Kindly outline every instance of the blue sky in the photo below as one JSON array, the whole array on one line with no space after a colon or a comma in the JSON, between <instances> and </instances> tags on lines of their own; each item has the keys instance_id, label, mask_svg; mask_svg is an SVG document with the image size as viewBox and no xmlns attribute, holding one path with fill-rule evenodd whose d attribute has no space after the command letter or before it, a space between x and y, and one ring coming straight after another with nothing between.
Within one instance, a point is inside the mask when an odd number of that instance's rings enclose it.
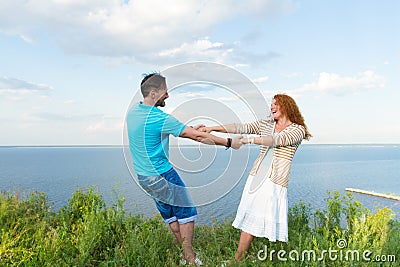
<instances>
[{"instance_id":1,"label":"blue sky","mask_svg":"<svg viewBox=\"0 0 400 267\"><path fill-rule=\"evenodd\" d=\"M253 81L268 101L276 92L284 92L295 98L314 137L309 143L400 143L399 105L400 93L400 36L399 1L320 1L260 0L240 1L227 0L213 1L123 1L109 0L89 1L67 0L41 1L0 1L0 145L24 145L121 144L124 117L131 100L136 93L143 73L168 68L177 64L194 61L209 61L231 66ZM202 97L201 91L176 95L173 91L165 109L169 113L177 104L172 99L188 100L192 97ZM206 95L222 102L226 99L217 89Z\"/></svg>"}]
</instances>

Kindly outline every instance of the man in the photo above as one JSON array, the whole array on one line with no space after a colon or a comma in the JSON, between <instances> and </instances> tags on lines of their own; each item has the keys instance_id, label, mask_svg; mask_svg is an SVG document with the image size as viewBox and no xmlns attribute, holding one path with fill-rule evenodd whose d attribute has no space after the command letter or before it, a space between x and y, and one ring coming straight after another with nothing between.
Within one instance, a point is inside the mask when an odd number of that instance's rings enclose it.
<instances>
[{"instance_id":1,"label":"man","mask_svg":"<svg viewBox=\"0 0 400 267\"><path fill-rule=\"evenodd\" d=\"M197 131L197 127L188 127L172 116L163 112L157 107L165 107L165 100L169 97L165 78L157 72L145 76L141 83L141 90L144 100L132 106L127 115L127 124L129 143L134 168L141 186L152 196L161 215L170 228L183 249L183 261L202 265L201 261L196 256L192 246L194 227L194 222L197 217L197 210L193 205L183 182L169 161L169 135L177 136L194 140L202 143L219 145L238 149L242 144L242 137L228 138L223 138L212 135L206 132Z\"/></svg>"}]
</instances>

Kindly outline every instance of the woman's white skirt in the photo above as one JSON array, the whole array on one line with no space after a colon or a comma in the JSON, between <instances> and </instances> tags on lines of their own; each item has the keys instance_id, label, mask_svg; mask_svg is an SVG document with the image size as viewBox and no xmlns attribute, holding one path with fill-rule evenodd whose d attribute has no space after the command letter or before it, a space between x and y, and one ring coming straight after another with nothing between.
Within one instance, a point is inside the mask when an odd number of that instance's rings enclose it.
<instances>
[{"instance_id":1,"label":"woman's white skirt","mask_svg":"<svg viewBox=\"0 0 400 267\"><path fill-rule=\"evenodd\" d=\"M273 183L270 179L266 178L258 189L250 193L250 186L254 177L255 176L249 175L243 191L242 196L235 219L232 225L236 228L257 237L264 237L273 242L277 240L287 242L288 238L288 224L287 217L288 211L287 188Z\"/></svg>"}]
</instances>

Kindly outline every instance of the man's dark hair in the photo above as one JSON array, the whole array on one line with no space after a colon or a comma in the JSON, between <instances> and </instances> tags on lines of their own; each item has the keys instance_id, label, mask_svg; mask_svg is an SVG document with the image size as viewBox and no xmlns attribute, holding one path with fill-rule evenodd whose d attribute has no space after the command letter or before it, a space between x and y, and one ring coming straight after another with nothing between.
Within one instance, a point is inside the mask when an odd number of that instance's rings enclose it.
<instances>
[{"instance_id":1,"label":"man's dark hair","mask_svg":"<svg viewBox=\"0 0 400 267\"><path fill-rule=\"evenodd\" d=\"M155 73L145 74L143 75L144 77L142 81L141 82L141 90L143 97L147 97L152 89L157 91L160 90L162 85L165 84L165 77L163 77L160 73L156 72Z\"/></svg>"}]
</instances>

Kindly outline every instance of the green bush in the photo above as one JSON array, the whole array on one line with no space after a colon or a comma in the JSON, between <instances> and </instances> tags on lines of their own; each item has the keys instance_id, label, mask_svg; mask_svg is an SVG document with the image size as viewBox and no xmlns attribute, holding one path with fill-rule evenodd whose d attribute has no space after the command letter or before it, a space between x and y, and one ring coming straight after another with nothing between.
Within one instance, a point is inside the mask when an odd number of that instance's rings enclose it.
<instances>
[{"instance_id":1,"label":"green bush","mask_svg":"<svg viewBox=\"0 0 400 267\"><path fill-rule=\"evenodd\" d=\"M92 188L84 190L77 190L65 206L57 212L52 212L46 196L42 193L35 192L24 196L19 193L1 192L0 197L0 227L1 231L0 266L177 266L181 257L181 249L160 216L145 218L140 215L126 215L124 209L124 199L120 198L108 208L101 195ZM264 238L255 238L245 260L239 263L232 263L230 266L399 266L400 256L400 222L394 219L393 211L386 208L378 209L374 212L362 207L361 203L355 201L351 194L341 195L336 191L328 193L325 209L312 212L309 204L302 201L291 206L288 213L289 227L289 242L270 242ZM220 266L224 260L233 259L241 232L231 226L232 218L221 222L214 220L212 225L195 226L194 247L206 266ZM383 255L392 262L371 262L345 257L348 250L363 252L365 250L371 251L371 260L377 255ZM335 260L330 259L327 254L322 253L327 250L336 250L339 258ZM278 251L284 251L285 262L278 258ZM339 241L345 241L344 246L339 247ZM260 257L265 251L265 259ZM312 250L316 256L308 253Z\"/></svg>"}]
</instances>

